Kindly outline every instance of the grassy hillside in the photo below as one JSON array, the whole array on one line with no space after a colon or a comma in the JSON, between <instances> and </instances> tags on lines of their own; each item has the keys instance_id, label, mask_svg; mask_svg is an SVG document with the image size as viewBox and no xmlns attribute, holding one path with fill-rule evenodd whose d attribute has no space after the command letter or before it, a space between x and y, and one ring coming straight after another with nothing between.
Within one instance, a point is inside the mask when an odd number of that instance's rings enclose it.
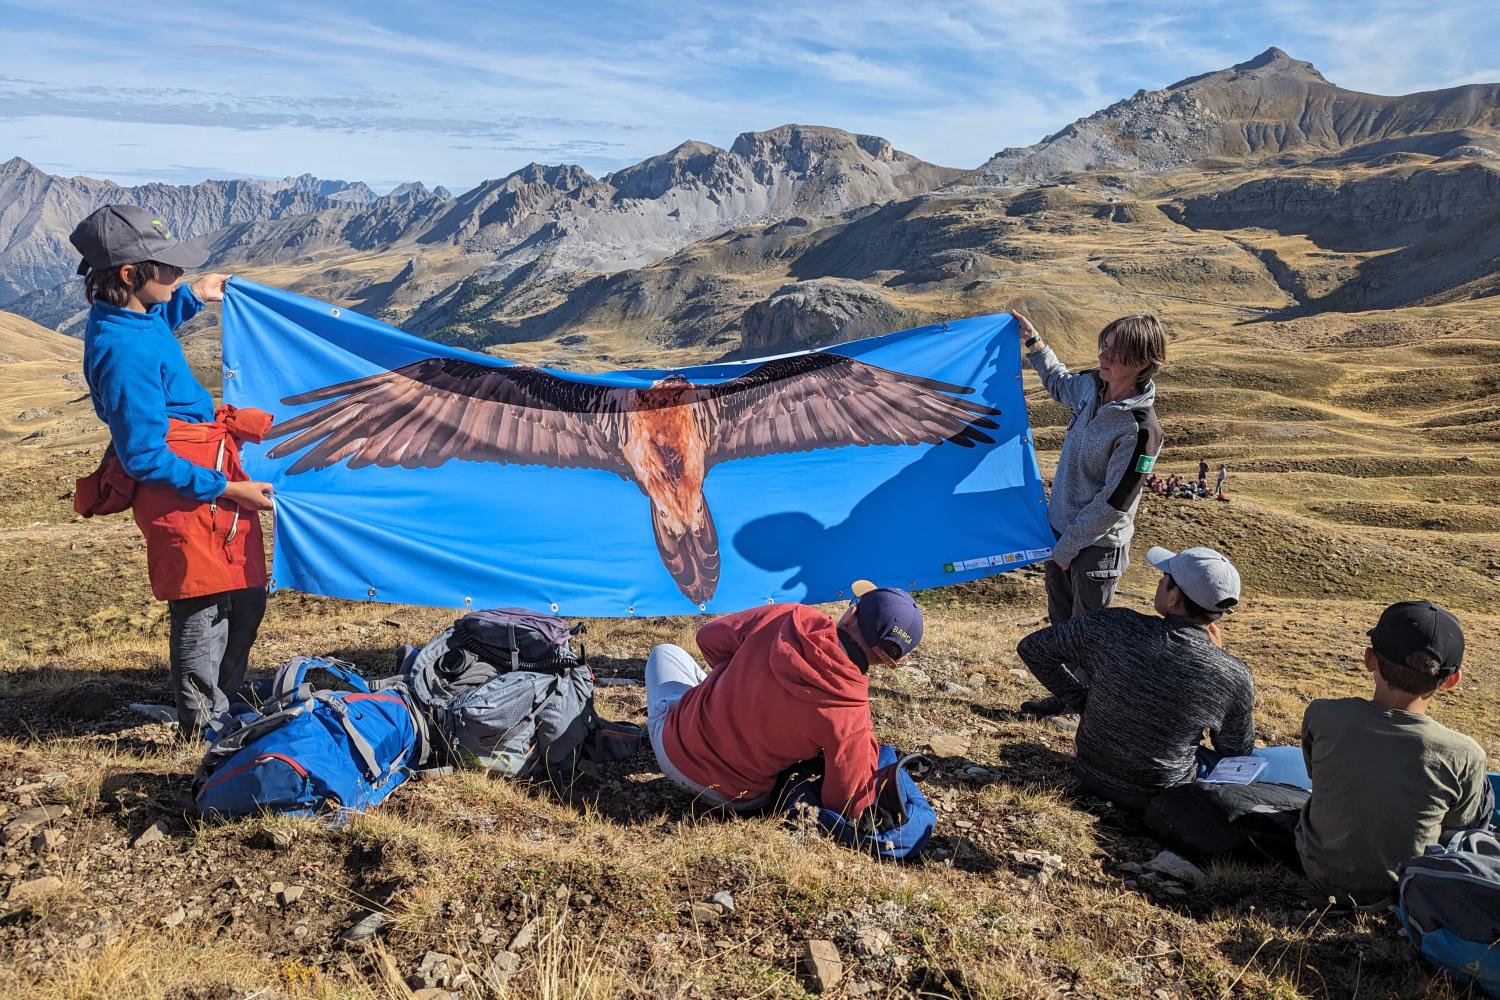
<instances>
[{"instance_id":1,"label":"grassy hillside","mask_svg":"<svg viewBox=\"0 0 1500 1000\"><path fill-rule=\"evenodd\" d=\"M899 747L932 751L924 786L941 812L935 850L917 866L880 865L777 821L698 815L644 755L620 765L581 771L563 794L460 774L417 783L342 831L287 820L203 826L190 815L190 777L200 753L122 706L167 699L165 618L146 590L141 543L128 519L75 520L66 496L103 444L81 387L65 378L77 355L30 357L35 335L0 326L0 399L0 655L0 754L15 780L0 792L0 825L33 804L66 805L53 841L5 846L0 890L55 876L38 896L0 901L0 993L39 997L405 997L428 952L453 956L470 974L463 997L800 997L811 985L799 961L807 939L833 940L845 962L838 996L1215 998L1456 995L1410 957L1388 917L1334 917L1303 881L1285 872L1220 863L1195 887L1137 871L1159 850L1133 822L1072 783L1068 732L1014 719L1014 706L1039 690L1014 655L1015 642L1043 619L1044 598L1035 572L921 594L930 624L911 669L874 671L876 731ZM697 269L764 294L815 250L829 272L877 286L904 310L939 317L1026 307L1069 362L1087 363L1098 327L1123 312L1160 311L1175 335L1159 398L1169 443L1158 468L1191 473L1200 458L1230 466L1231 505L1145 498L1121 604L1145 609L1155 580L1140 558L1146 545L1215 544L1244 572L1247 600L1225 626L1227 645L1255 671L1257 732L1266 743L1294 741L1307 700L1364 692L1363 636L1387 601L1428 595L1457 610L1469 635L1466 681L1435 709L1439 720L1473 735L1500 763L1500 509L1492 488L1500 463L1500 305L1485 297L1374 312L1308 313L1254 244L1277 240L1282 261L1303 236L1249 230L1191 231L1145 203L1100 217L1096 201L1065 192L1022 206L989 194L930 203L909 225L988 233L982 274L941 281L900 280L930 255L918 241L881 259L863 234L804 233L794 254L781 239L737 258L728 238L699 244L663 267ZM261 671L296 653L332 653L385 673L397 642L422 642L451 621L451 610L356 604L278 593L253 658ZM716 351L664 345L644 320L612 321L607 311L505 352L528 361L575 356L580 367L711 357ZM599 675L639 679L647 650L661 640L691 645L692 619L596 622L589 641ZM1043 468L1054 464L1067 417L1026 377ZM343 948L338 933L371 909L392 918L378 945ZM640 686L602 687L602 714L641 721ZM317 288L317 264L260 277ZM720 889L733 893L732 913L696 906ZM571 331L599 337L570 356L558 339ZM168 836L149 846L130 846L156 820ZM520 965L507 979L493 960L512 946ZM211 329L189 344L210 371ZM288 905L272 896L275 882L306 889ZM400 261L362 263L394 275ZM721 288L710 303L741 301Z\"/></svg>"}]
</instances>

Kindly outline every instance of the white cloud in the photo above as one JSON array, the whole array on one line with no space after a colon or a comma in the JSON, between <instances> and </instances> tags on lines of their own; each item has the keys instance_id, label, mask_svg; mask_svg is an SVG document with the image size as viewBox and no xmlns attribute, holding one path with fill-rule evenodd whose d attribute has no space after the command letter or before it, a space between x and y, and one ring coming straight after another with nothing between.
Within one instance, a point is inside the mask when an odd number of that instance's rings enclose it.
<instances>
[{"instance_id":1,"label":"white cloud","mask_svg":"<svg viewBox=\"0 0 1500 1000\"><path fill-rule=\"evenodd\" d=\"M973 167L1001 147L1029 143L1141 88L1154 88L1250 58L1272 44L1316 63L1333 82L1390 94L1491 79L1500 33L1492 0L1419 4L1412 0L1291 0L1134 3L1105 0L889 0L724 4L640 0L635 4L446 3L400 7L336 1L310 8L282 0L236 1L170 11L170 42L148 25L136 39L121 35L118 8L95 2L59 8L42 0L11 2L0 35L8 59L1 88L0 153L64 163L90 163L111 146L112 169L141 175L158 163L220 163L258 174L410 177L459 186L506 173L530 159L567 159L603 170L655 154L691 137L726 146L738 132L798 121L884 135L906 151L947 165ZM140 58L149 46L163 46L162 58Z\"/></svg>"}]
</instances>

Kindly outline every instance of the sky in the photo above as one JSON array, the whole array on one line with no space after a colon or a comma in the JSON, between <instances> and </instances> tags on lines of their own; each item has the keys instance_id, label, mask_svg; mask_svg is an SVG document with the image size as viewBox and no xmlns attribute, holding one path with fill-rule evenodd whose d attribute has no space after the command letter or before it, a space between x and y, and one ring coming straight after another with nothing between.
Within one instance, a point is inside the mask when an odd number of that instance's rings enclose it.
<instances>
[{"instance_id":1,"label":"sky","mask_svg":"<svg viewBox=\"0 0 1500 1000\"><path fill-rule=\"evenodd\" d=\"M17 155L52 173L106 177L126 184L302 174L366 182L380 192L411 179L460 191L533 162L572 162L600 175L695 139L727 148L739 133L795 122L881 135L909 153L950 167L975 167L1003 147L1031 143L1116 100L1249 59L1273 45L1317 66L1328 80L1351 89L1391 95L1500 79L1500 3L1495 0L1198 0L1157 4L1117 0L865 0L689 2L409 3L230 0L194 5L0 0L0 162Z\"/></svg>"}]
</instances>

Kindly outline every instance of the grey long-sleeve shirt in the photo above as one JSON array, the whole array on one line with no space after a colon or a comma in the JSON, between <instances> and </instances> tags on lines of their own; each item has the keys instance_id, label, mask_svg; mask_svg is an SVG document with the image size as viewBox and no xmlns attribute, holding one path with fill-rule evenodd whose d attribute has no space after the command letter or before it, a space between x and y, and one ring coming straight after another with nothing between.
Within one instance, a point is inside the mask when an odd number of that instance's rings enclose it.
<instances>
[{"instance_id":1,"label":"grey long-sleeve shirt","mask_svg":"<svg viewBox=\"0 0 1500 1000\"><path fill-rule=\"evenodd\" d=\"M1163 435L1154 410L1155 386L1148 382L1138 395L1117 402L1103 403L1104 384L1094 369L1072 374L1048 347L1027 354L1048 393L1073 411L1060 453L1048 507L1049 522L1059 537L1052 555L1060 562L1070 562L1088 546L1127 547L1134 532L1134 519L1145 475L1151 471L1162 447Z\"/></svg>"},{"instance_id":2,"label":"grey long-sleeve shirt","mask_svg":"<svg viewBox=\"0 0 1500 1000\"><path fill-rule=\"evenodd\" d=\"M1076 773L1090 790L1137 809L1165 788L1193 779L1196 768L1195 751L1207 729L1214 749L1225 756L1247 755L1254 746L1252 715L1254 688L1250 670L1243 662L1215 646L1204 629L1180 617L1147 616L1128 609L1104 608L1030 634L1020 642L1017 652L1037 679L1055 695L1085 700L1077 737Z\"/></svg>"}]
</instances>

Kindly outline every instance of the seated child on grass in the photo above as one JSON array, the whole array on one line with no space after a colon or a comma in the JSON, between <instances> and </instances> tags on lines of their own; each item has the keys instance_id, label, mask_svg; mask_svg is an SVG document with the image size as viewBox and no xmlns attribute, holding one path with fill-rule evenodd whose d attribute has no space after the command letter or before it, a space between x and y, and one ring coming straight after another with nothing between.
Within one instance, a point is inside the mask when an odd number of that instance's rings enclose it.
<instances>
[{"instance_id":1,"label":"seated child on grass","mask_svg":"<svg viewBox=\"0 0 1500 1000\"><path fill-rule=\"evenodd\" d=\"M1373 630L1363 659L1376 684L1372 698L1315 699L1305 711L1301 743L1314 790L1303 810L1297 834L1297 848L1307 877L1321 890L1362 906L1386 902L1396 885L1398 866L1440 840L1442 832L1485 825L1493 808L1486 777L1486 755L1475 741L1436 722L1426 714L1437 692L1451 690L1459 684L1465 639L1454 615L1429 601L1407 601L1387 607Z\"/></svg>"}]
</instances>

